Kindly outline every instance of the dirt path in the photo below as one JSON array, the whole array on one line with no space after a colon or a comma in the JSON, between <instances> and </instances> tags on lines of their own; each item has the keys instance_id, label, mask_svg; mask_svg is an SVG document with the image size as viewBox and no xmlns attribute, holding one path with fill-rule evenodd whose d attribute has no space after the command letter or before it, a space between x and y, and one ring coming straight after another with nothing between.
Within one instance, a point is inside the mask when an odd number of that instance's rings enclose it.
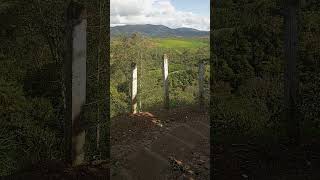
<instances>
[{"instance_id":1,"label":"dirt path","mask_svg":"<svg viewBox=\"0 0 320 180\"><path fill-rule=\"evenodd\" d=\"M210 150L209 139L210 134L209 127L209 117L207 113L198 111L192 108L181 108L168 111L164 110L153 112L145 112L134 115L117 117L111 127L111 155L112 159L111 163L111 179L120 180L152 180L179 179L209 179Z\"/></svg>"}]
</instances>

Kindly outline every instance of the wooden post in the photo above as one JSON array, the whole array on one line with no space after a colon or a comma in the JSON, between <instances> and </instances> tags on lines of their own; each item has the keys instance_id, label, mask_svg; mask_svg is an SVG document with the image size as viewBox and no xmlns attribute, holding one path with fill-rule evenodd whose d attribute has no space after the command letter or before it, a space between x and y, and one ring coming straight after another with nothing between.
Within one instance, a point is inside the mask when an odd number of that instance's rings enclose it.
<instances>
[{"instance_id":1,"label":"wooden post","mask_svg":"<svg viewBox=\"0 0 320 180\"><path fill-rule=\"evenodd\" d=\"M66 43L65 62L64 66L65 70L66 98L66 114L65 118L66 124L66 128L65 132L67 145L66 154L67 161L74 166L80 165L84 160L84 149L83 149L85 141L85 130L81 126L81 116L82 107L85 103L86 97L86 48L87 44L86 39L86 30L87 24L85 7L79 3L72 1L70 2L67 12L67 26Z\"/></svg>"},{"instance_id":2,"label":"wooden post","mask_svg":"<svg viewBox=\"0 0 320 180\"><path fill-rule=\"evenodd\" d=\"M164 90L164 108L169 109L169 92L168 75L168 58L166 54L164 54L163 57L163 74Z\"/></svg>"},{"instance_id":3,"label":"wooden post","mask_svg":"<svg viewBox=\"0 0 320 180\"><path fill-rule=\"evenodd\" d=\"M137 65L136 63L132 63L132 78L131 95L131 111L133 114L137 113L137 84L138 86L137 81Z\"/></svg>"},{"instance_id":4,"label":"wooden post","mask_svg":"<svg viewBox=\"0 0 320 180\"><path fill-rule=\"evenodd\" d=\"M199 103L200 109L202 109L204 105L204 69L205 71L204 67L205 69L204 63L205 62L201 61L199 63L199 73L198 71L199 75L198 79L199 81Z\"/></svg>"}]
</instances>

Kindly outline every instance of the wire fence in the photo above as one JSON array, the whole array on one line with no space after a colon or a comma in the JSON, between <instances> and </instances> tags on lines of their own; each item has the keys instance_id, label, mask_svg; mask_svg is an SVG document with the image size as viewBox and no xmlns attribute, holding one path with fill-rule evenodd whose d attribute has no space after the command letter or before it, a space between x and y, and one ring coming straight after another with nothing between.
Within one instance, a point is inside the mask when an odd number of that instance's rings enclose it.
<instances>
[{"instance_id":1,"label":"wire fence","mask_svg":"<svg viewBox=\"0 0 320 180\"><path fill-rule=\"evenodd\" d=\"M168 64L169 70L168 76L169 86L169 92L170 106L171 108L188 105L194 105L199 103L199 64L197 63L200 59L193 61L183 61L180 59L168 58L169 66ZM142 70L140 69L139 89L138 93L139 99L139 103L140 111L151 109L155 109L161 107L164 101L164 92L162 62L163 60L161 58L153 60L157 67L153 66L144 66ZM210 69L209 64L205 63L204 74L204 80L203 84L204 88L203 95L205 104L208 105L209 101L209 85Z\"/></svg>"}]
</instances>

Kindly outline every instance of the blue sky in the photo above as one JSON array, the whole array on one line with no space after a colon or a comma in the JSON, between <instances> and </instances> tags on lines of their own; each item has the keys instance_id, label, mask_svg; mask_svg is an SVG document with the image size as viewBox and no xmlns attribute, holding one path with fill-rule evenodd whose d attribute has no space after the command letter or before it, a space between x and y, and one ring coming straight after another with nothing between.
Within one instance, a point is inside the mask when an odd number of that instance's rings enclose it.
<instances>
[{"instance_id":1,"label":"blue sky","mask_svg":"<svg viewBox=\"0 0 320 180\"><path fill-rule=\"evenodd\" d=\"M193 12L197 14L208 16L210 16L210 0L171 0L172 4L176 7L177 10L184 11L188 11Z\"/></svg>"},{"instance_id":2,"label":"blue sky","mask_svg":"<svg viewBox=\"0 0 320 180\"><path fill-rule=\"evenodd\" d=\"M164 25L173 28L187 27L196 29L209 31L210 27L210 0L110 0L110 25L112 26L132 24L149 24Z\"/></svg>"}]
</instances>

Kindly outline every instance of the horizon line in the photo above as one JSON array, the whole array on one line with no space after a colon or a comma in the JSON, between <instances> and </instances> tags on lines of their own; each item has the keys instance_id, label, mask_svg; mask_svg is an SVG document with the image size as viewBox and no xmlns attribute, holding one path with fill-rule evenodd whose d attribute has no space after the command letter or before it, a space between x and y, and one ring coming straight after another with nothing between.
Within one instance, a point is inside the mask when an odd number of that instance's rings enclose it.
<instances>
[{"instance_id":1,"label":"horizon line","mask_svg":"<svg viewBox=\"0 0 320 180\"><path fill-rule=\"evenodd\" d=\"M159 24L153 24L147 23L145 24L110 24L110 28L112 27L116 27L130 25L153 25L160 26L164 26L171 29L176 29L183 28L194 29L199 31L203 31L210 32L210 29L208 30L199 29L191 27L187 27L183 26L175 28L172 28L165 25Z\"/></svg>"}]
</instances>

